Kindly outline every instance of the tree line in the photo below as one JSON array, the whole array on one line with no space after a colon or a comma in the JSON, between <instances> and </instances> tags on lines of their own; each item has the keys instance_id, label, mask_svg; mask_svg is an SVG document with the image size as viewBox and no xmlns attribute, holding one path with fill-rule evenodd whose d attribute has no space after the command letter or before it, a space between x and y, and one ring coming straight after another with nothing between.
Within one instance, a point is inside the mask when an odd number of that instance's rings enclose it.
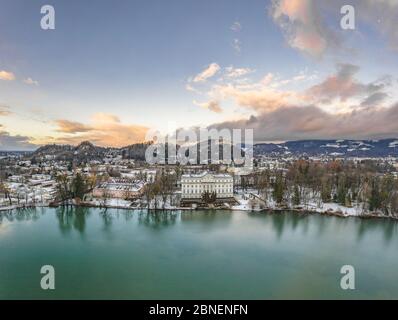
<instances>
[{"instance_id":1,"label":"tree line","mask_svg":"<svg viewBox=\"0 0 398 320\"><path fill-rule=\"evenodd\" d=\"M398 216L398 179L390 165L381 162L371 161L363 161L358 163L351 161L331 161L324 163L319 161L297 160L287 165L282 169L265 169L252 174L252 185L265 200L272 200L279 206L295 207L300 206L308 207L311 202L319 206L323 203L334 203L348 207L360 206L364 212L380 213L389 216ZM243 183L243 187L247 188L247 181Z\"/></svg>"},{"instance_id":2,"label":"tree line","mask_svg":"<svg viewBox=\"0 0 398 320\"><path fill-rule=\"evenodd\" d=\"M71 176L64 174L60 174L56 176L57 188L57 200L64 204L72 199L76 199L79 201L84 199L85 194L93 190L97 182L95 175L87 176L77 172L75 175Z\"/></svg>"}]
</instances>

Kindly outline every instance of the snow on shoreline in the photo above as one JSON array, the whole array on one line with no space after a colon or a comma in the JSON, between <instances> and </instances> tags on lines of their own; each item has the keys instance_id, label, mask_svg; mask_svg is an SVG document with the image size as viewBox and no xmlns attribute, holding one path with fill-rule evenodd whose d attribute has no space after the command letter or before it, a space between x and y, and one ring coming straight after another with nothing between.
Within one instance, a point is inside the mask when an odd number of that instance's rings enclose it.
<instances>
[{"instance_id":1,"label":"snow on shoreline","mask_svg":"<svg viewBox=\"0 0 398 320\"><path fill-rule=\"evenodd\" d=\"M310 204L305 207L300 205L300 210L318 213L340 213L346 216L361 216L364 212L360 206L351 207L347 207L334 203L325 203L320 207L314 204ZM232 206L230 210L253 211L276 210L282 209L277 207L275 203L270 204L261 209L257 207L252 205L249 200L245 199L238 199L239 205ZM298 210L298 208L286 208L286 210Z\"/></svg>"},{"instance_id":2,"label":"snow on shoreline","mask_svg":"<svg viewBox=\"0 0 398 320\"><path fill-rule=\"evenodd\" d=\"M348 207L344 206L334 203L324 203L321 208L317 208L317 210L321 213L334 212L341 213L345 216L358 216L363 215L364 212L362 208L359 206Z\"/></svg>"},{"instance_id":3,"label":"snow on shoreline","mask_svg":"<svg viewBox=\"0 0 398 320\"><path fill-rule=\"evenodd\" d=\"M361 218L378 218L398 220L398 217L388 216L383 214L379 214L367 212L364 212L361 207L358 206L349 208L335 203L325 203L321 208L314 206L307 206L307 208L299 207L301 208L279 208L274 206L272 207L266 207L262 209L254 208L249 204L249 200L240 200L238 201L241 204L231 207L231 210L235 211L256 212L260 213L272 211L281 212L289 212L325 215L341 217L342 218L354 217Z\"/></svg>"},{"instance_id":4,"label":"snow on shoreline","mask_svg":"<svg viewBox=\"0 0 398 320\"><path fill-rule=\"evenodd\" d=\"M252 200L248 198L246 199L237 199L239 205L231 206L229 210L234 211L254 212L263 213L261 212L275 211L279 212L284 211L300 212L304 213L332 215L342 217L378 218L387 218L398 219L394 217L378 214L364 212L360 206L347 207L334 203L325 203L320 206L315 203L311 203L304 207L303 206L291 208L281 208L276 205L276 203L271 201L267 206L263 206L253 205ZM82 205L89 207L116 209L147 210L147 208L132 206L132 202L130 201L119 199L107 199L106 204L98 200L93 200L89 202L86 202ZM50 207L46 203L26 206L22 205L16 205L0 207L0 211L9 211L19 209L23 209L45 207ZM168 203L164 209L166 210L193 211L198 209L191 208L172 206ZM162 206L157 209L162 211ZM218 210L220 209L214 208L211 210ZM222 210L226 210L224 207Z\"/></svg>"},{"instance_id":5,"label":"snow on shoreline","mask_svg":"<svg viewBox=\"0 0 398 320\"><path fill-rule=\"evenodd\" d=\"M344 217L377 217L392 218L381 214L377 214L366 212L361 204L357 204L350 207L345 206L335 203L318 203L314 201L310 201L307 205L280 207L270 198L266 201L262 199L256 194L251 192L247 194L243 193L239 194L236 198L239 204L231 207L231 210L255 212L270 211L270 210L281 211L288 211L305 212L317 214L326 214Z\"/></svg>"}]
</instances>

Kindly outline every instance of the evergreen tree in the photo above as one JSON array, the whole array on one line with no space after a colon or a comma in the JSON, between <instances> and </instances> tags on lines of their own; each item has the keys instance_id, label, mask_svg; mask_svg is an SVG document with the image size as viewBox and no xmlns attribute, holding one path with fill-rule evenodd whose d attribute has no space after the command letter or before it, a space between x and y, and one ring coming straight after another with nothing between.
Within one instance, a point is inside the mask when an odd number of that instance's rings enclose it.
<instances>
[{"instance_id":1,"label":"evergreen tree","mask_svg":"<svg viewBox=\"0 0 398 320\"><path fill-rule=\"evenodd\" d=\"M352 201L351 194L349 193L347 193L345 204L345 206L350 207L352 206Z\"/></svg>"},{"instance_id":2,"label":"evergreen tree","mask_svg":"<svg viewBox=\"0 0 398 320\"><path fill-rule=\"evenodd\" d=\"M283 201L285 189L285 184L284 179L282 173L278 173L276 177L275 181L273 185L273 197L277 204L281 204Z\"/></svg>"},{"instance_id":3,"label":"evergreen tree","mask_svg":"<svg viewBox=\"0 0 398 320\"><path fill-rule=\"evenodd\" d=\"M327 203L331 201L331 187L329 183L325 182L323 182L321 188L321 198L324 203Z\"/></svg>"},{"instance_id":4,"label":"evergreen tree","mask_svg":"<svg viewBox=\"0 0 398 320\"><path fill-rule=\"evenodd\" d=\"M373 178L371 184L371 188L370 195L368 200L369 208L370 211L374 211L380 209L381 205L381 196L378 182L376 178Z\"/></svg>"},{"instance_id":5,"label":"evergreen tree","mask_svg":"<svg viewBox=\"0 0 398 320\"><path fill-rule=\"evenodd\" d=\"M337 191L337 202L342 205L345 205L346 199L347 190L345 186L345 178L343 177L339 177Z\"/></svg>"},{"instance_id":6,"label":"evergreen tree","mask_svg":"<svg viewBox=\"0 0 398 320\"><path fill-rule=\"evenodd\" d=\"M84 199L83 198L84 196L87 191L87 185L86 180L82 174L78 173L77 173L73 179L72 182L72 193L74 198Z\"/></svg>"},{"instance_id":7,"label":"evergreen tree","mask_svg":"<svg viewBox=\"0 0 398 320\"><path fill-rule=\"evenodd\" d=\"M296 184L294 187L293 200L293 205L296 206L300 205L301 201L300 196L299 188Z\"/></svg>"}]
</instances>

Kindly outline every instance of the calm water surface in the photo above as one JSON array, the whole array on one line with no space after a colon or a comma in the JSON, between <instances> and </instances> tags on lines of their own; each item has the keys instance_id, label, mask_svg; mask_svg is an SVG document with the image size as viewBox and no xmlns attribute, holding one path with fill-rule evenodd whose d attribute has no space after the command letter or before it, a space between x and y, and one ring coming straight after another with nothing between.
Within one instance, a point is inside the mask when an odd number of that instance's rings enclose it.
<instances>
[{"instance_id":1,"label":"calm water surface","mask_svg":"<svg viewBox=\"0 0 398 320\"><path fill-rule=\"evenodd\" d=\"M319 298L360 299L379 298L398 299L398 223L385 220L362 220L354 218L343 219L334 217L302 216L287 213L270 215L239 212L221 212L167 213L149 214L137 211L89 209L85 208L55 209L44 208L40 209L0 213L0 299L95 299L256 299L297 298L304 299ZM340 267L347 264L354 265L356 272L356 290L347 292L340 289ZM44 265L53 265L56 273L56 290L46 292L40 288L40 268Z\"/></svg>"}]
</instances>

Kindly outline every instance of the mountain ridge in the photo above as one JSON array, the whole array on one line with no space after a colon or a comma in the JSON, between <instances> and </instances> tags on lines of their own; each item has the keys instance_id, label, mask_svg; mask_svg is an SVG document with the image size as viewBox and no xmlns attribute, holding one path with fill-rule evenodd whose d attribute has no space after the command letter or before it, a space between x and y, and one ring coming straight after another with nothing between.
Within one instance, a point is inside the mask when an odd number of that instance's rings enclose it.
<instances>
[{"instance_id":1,"label":"mountain ridge","mask_svg":"<svg viewBox=\"0 0 398 320\"><path fill-rule=\"evenodd\" d=\"M398 139L393 138L387 139L372 140L350 139L325 139L295 140L278 143L255 143L253 149L255 156L267 155L284 156L292 155L297 156L327 156L358 157L377 157L398 156ZM42 146L32 152L32 157L45 156L52 156L58 159L65 159L86 158L95 159L103 157L110 152L121 155L124 158L128 158L140 160L145 160L145 150L151 144L148 142L138 143L118 148L97 146L88 141L84 141L76 146L65 144L66 145L50 144Z\"/></svg>"}]
</instances>

